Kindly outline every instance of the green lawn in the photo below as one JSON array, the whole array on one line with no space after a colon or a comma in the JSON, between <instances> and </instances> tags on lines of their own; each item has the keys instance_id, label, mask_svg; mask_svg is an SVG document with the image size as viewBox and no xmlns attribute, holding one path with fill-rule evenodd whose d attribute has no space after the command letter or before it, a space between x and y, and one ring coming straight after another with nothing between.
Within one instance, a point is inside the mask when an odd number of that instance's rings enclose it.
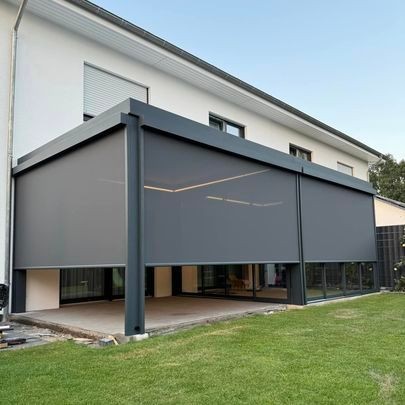
<instances>
[{"instance_id":1,"label":"green lawn","mask_svg":"<svg viewBox=\"0 0 405 405\"><path fill-rule=\"evenodd\" d=\"M296 403L305 404L328 403L349 404L380 403L405 404L405 294L384 294L365 297L355 300L290 311L269 316L260 315L239 320L196 328L185 332L150 339L142 342L101 349L93 349L68 342L52 344L25 350L0 353L0 403L9 404L117 403L213 404L248 403Z\"/></svg>"}]
</instances>

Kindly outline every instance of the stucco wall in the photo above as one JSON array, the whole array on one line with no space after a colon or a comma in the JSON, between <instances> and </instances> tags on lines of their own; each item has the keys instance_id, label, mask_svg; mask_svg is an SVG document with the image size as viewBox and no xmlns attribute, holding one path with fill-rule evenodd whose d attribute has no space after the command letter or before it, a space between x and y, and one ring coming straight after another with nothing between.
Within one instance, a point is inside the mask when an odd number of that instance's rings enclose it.
<instances>
[{"instance_id":1,"label":"stucco wall","mask_svg":"<svg viewBox=\"0 0 405 405\"><path fill-rule=\"evenodd\" d=\"M26 14L24 18L19 37L19 62L17 76L16 130L15 151L16 156L21 156L82 122L83 106L83 63L87 62L134 80L150 87L150 104L187 117L207 125L209 111L246 125L246 138L288 153L290 142L314 151L312 161L336 169L338 160L355 167L355 175L363 179L367 179L367 163L361 160L279 124L234 104L229 100L222 99L148 65L139 62L129 57L31 14Z\"/></svg>"},{"instance_id":2,"label":"stucco wall","mask_svg":"<svg viewBox=\"0 0 405 405\"><path fill-rule=\"evenodd\" d=\"M47 269L45 270L28 270L26 280L26 310L29 311L49 309L59 308L60 274L59 269Z\"/></svg>"},{"instance_id":3,"label":"stucco wall","mask_svg":"<svg viewBox=\"0 0 405 405\"><path fill-rule=\"evenodd\" d=\"M156 267L154 271L154 297L166 297L172 295L172 271L171 267Z\"/></svg>"},{"instance_id":4,"label":"stucco wall","mask_svg":"<svg viewBox=\"0 0 405 405\"><path fill-rule=\"evenodd\" d=\"M11 23L14 12L13 8L2 1L0 4L0 283L4 283L5 237L5 215L6 203L5 199L6 179L7 146L8 110L9 86L10 65L9 61L11 42Z\"/></svg>"},{"instance_id":5,"label":"stucco wall","mask_svg":"<svg viewBox=\"0 0 405 405\"><path fill-rule=\"evenodd\" d=\"M375 198L374 201L375 206L376 226L404 225L405 225L405 208L397 207L387 202Z\"/></svg>"},{"instance_id":6,"label":"stucco wall","mask_svg":"<svg viewBox=\"0 0 405 405\"><path fill-rule=\"evenodd\" d=\"M182 273L181 271L182 279L182 292L189 293L197 293L198 291L198 275L197 266L182 266Z\"/></svg>"}]
</instances>

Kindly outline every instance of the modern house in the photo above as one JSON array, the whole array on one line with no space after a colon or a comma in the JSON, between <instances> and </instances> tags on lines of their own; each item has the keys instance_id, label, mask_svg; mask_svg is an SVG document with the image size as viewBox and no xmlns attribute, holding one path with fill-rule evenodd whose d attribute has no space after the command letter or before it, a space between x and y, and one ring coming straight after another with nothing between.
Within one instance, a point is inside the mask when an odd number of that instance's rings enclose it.
<instances>
[{"instance_id":1,"label":"modern house","mask_svg":"<svg viewBox=\"0 0 405 405\"><path fill-rule=\"evenodd\" d=\"M283 102L85 0L29 0L23 3L11 0L0 3L0 27L1 83L11 80L10 94L3 85L0 95L0 190L0 229L6 228L10 217L12 231L0 234L0 283L11 275L13 312L44 310L75 302L125 298L125 334L144 333L144 296L159 297L176 295L214 297L299 304L346 295L366 293L378 289L373 188L368 182L368 165L382 157L379 152ZM12 216L8 213L7 134L13 134L13 169ZM19 30L10 50L10 34L14 26ZM13 240L12 259L8 260L9 243Z\"/></svg>"}]
</instances>

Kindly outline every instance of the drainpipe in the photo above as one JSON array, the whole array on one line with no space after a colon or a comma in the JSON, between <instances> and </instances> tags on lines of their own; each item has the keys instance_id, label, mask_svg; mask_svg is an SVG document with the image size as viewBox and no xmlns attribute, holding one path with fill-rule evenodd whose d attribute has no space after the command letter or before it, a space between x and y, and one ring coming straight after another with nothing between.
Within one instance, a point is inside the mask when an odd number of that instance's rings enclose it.
<instances>
[{"instance_id":1,"label":"drainpipe","mask_svg":"<svg viewBox=\"0 0 405 405\"><path fill-rule=\"evenodd\" d=\"M28 0L23 0L19 8L15 22L12 28L11 47L10 77L9 96L8 134L7 143L6 196L6 224L5 247L5 284L10 285L11 257L11 244L12 210L12 196L13 192L12 177L13 151L14 123L15 92L16 82L17 45L17 39L18 29ZM3 311L3 319L7 320L9 313L9 304Z\"/></svg>"}]
</instances>

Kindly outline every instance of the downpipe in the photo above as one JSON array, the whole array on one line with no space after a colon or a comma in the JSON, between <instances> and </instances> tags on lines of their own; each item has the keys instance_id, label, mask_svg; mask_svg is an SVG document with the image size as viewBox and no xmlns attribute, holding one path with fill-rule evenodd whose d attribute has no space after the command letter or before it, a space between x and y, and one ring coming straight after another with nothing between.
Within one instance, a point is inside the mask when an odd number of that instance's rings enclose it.
<instances>
[{"instance_id":1,"label":"downpipe","mask_svg":"<svg viewBox=\"0 0 405 405\"><path fill-rule=\"evenodd\" d=\"M10 81L9 88L9 103L8 126L7 146L6 169L6 196L5 241L5 262L4 283L8 286L10 286L12 258L12 247L11 238L12 232L13 192L12 170L13 160L14 121L15 100L16 78L17 52L17 47L18 31L24 11L29 0L23 0L20 5L15 22L12 28L11 37ZM8 320L10 303L3 310L3 320Z\"/></svg>"}]
</instances>

